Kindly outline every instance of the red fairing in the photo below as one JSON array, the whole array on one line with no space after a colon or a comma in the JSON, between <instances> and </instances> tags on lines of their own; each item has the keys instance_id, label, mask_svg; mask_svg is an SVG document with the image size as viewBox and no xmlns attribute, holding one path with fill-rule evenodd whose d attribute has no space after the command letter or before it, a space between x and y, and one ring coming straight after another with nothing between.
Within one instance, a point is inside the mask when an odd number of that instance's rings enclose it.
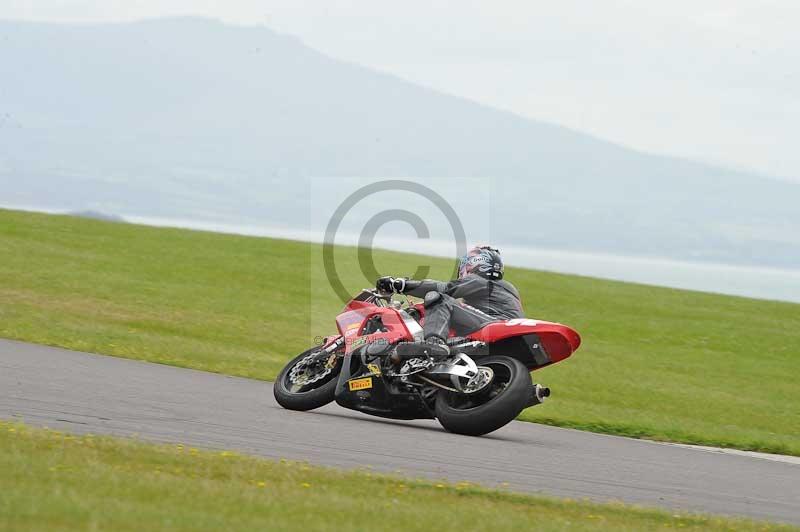
<instances>
[{"instance_id":1,"label":"red fairing","mask_svg":"<svg viewBox=\"0 0 800 532\"><path fill-rule=\"evenodd\" d=\"M372 343L380 341L385 341L389 343L395 343L402 340L412 340L413 336L401 318L397 310L378 306L360 301L351 301L342 313L337 316L336 320L340 333L345 338L346 352L350 352L355 348L366 343ZM362 331L366 320L380 314L382 326L387 332L380 332L362 336Z\"/></svg>"},{"instance_id":2,"label":"red fairing","mask_svg":"<svg viewBox=\"0 0 800 532\"><path fill-rule=\"evenodd\" d=\"M511 337L534 333L538 335L542 344L552 363L557 362L569 357L579 348L581 341L579 334L573 329L565 325L547 321L523 318L492 323L469 335L468 338L488 343L493 343ZM416 304L416 308L423 316L422 322L424 323L424 308L423 304ZM450 336L454 335L453 331L450 331Z\"/></svg>"},{"instance_id":3,"label":"red fairing","mask_svg":"<svg viewBox=\"0 0 800 532\"><path fill-rule=\"evenodd\" d=\"M412 340L413 337L396 310L357 300L353 300L347 304L344 310L336 319L340 334L344 337L347 353L365 343L381 340L393 343L403 340ZM556 363L569 357L579 348L581 341L579 334L573 329L565 325L547 321L523 318L490 323L478 331L468 335L469 338L490 344L498 342L508 338L536 334L550 360L549 364ZM361 332L367 319L375 315L381 315L384 332L362 336ZM421 321L424 325L424 305L415 304L417 311L423 316Z\"/></svg>"},{"instance_id":4,"label":"red fairing","mask_svg":"<svg viewBox=\"0 0 800 532\"><path fill-rule=\"evenodd\" d=\"M538 336L546 352L553 363L560 361L568 357L577 350L581 343L579 333L567 326L556 323L530 319L514 319L502 322L492 323L469 335L469 338L489 343L497 342L506 338L534 333Z\"/></svg>"}]
</instances>

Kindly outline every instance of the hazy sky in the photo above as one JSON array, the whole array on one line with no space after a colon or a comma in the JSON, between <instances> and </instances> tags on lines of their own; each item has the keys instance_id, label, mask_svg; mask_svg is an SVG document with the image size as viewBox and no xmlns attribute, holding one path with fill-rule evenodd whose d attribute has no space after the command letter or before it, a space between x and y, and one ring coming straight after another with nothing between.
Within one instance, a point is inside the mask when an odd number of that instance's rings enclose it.
<instances>
[{"instance_id":1,"label":"hazy sky","mask_svg":"<svg viewBox=\"0 0 800 532\"><path fill-rule=\"evenodd\" d=\"M332 56L370 66L430 87L534 118L565 125L650 152L674 154L800 180L800 1L674 0L667 2L644 2L632 0L584 1L426 1L384 2L376 0L327 1L267 0L172 0L0 0L0 18L52 21L109 21L184 14L208 16L235 23L262 24L299 37L307 44Z\"/></svg>"}]
</instances>

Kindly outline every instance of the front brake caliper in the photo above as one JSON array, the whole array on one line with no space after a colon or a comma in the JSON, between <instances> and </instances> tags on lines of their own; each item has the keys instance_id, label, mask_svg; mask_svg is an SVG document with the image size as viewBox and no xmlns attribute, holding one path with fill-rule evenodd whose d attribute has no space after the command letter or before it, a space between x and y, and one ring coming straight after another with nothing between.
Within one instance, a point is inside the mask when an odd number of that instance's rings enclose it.
<instances>
[{"instance_id":1,"label":"front brake caliper","mask_svg":"<svg viewBox=\"0 0 800 532\"><path fill-rule=\"evenodd\" d=\"M331 369L335 366L337 357L336 354L331 354L326 363L325 366L327 369Z\"/></svg>"}]
</instances>

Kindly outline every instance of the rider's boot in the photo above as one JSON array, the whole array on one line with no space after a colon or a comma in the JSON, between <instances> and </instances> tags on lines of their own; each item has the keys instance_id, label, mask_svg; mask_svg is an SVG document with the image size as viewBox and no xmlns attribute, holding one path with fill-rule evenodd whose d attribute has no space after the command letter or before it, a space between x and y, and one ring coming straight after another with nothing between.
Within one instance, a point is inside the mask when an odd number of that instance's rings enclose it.
<instances>
[{"instance_id":1,"label":"rider's boot","mask_svg":"<svg viewBox=\"0 0 800 532\"><path fill-rule=\"evenodd\" d=\"M437 336L429 336L423 341L400 344L390 358L391 361L396 364L405 359L429 356L435 360L440 360L448 357L450 353L450 349L445 340Z\"/></svg>"}]
</instances>

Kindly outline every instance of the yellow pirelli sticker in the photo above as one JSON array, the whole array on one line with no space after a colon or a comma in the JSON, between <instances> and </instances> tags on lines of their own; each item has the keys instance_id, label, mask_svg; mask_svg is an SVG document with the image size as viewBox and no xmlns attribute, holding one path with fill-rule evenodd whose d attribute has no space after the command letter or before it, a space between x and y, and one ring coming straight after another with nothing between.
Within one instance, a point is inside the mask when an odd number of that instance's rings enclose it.
<instances>
[{"instance_id":1,"label":"yellow pirelli sticker","mask_svg":"<svg viewBox=\"0 0 800 532\"><path fill-rule=\"evenodd\" d=\"M356 391L361 390L368 389L372 388L372 377L367 377L365 378L355 379L348 382L350 392L351 391Z\"/></svg>"}]
</instances>

